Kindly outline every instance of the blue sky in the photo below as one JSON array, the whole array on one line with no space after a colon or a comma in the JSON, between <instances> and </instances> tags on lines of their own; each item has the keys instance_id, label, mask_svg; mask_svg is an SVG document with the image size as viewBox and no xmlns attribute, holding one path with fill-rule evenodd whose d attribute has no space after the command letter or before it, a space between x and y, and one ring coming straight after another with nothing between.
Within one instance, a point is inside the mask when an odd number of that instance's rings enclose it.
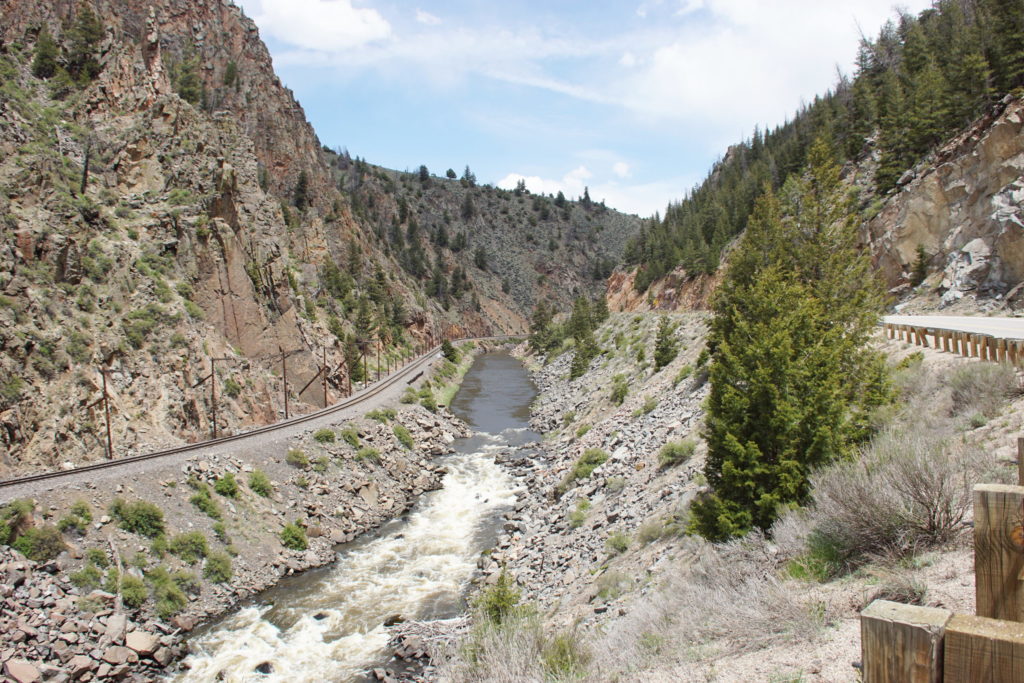
<instances>
[{"instance_id":1,"label":"blue sky","mask_svg":"<svg viewBox=\"0 0 1024 683\"><path fill-rule=\"evenodd\" d=\"M850 73L860 31L873 36L884 21L895 16L892 0L774 0L631 0L504 1L440 0L408 3L391 0L236 0L257 23L283 82L295 92L323 143L390 168L415 170L423 163L435 174L469 165L480 182L512 187L522 177L533 192L564 192L572 198L589 186L591 197L613 207L648 217L702 179L728 145L750 135L755 126L775 126L836 81L837 68ZM904 0L899 6L916 13L931 3L921 0Z\"/></svg>"}]
</instances>

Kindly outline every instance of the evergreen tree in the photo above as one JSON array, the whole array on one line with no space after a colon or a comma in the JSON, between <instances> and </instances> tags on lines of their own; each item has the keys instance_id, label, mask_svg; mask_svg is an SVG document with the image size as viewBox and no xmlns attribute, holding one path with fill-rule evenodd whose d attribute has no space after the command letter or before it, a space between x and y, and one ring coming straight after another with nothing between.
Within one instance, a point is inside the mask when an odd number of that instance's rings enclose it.
<instances>
[{"instance_id":1,"label":"evergreen tree","mask_svg":"<svg viewBox=\"0 0 1024 683\"><path fill-rule=\"evenodd\" d=\"M185 51L180 62L173 65L171 72L171 81L176 93L184 100L193 105L202 103L204 87L199 73L200 65L199 57L191 47Z\"/></svg>"},{"instance_id":2,"label":"evergreen tree","mask_svg":"<svg viewBox=\"0 0 1024 683\"><path fill-rule=\"evenodd\" d=\"M881 305L881 288L873 276L867 254L857 249L856 214L851 197L841 192L838 171L828 145L819 139L809 152L809 169L804 177L786 183L781 203L769 190L758 202L745 235L734 255L713 304L715 314L709 337L711 388L705 432L709 447L705 473L714 491L694 504L692 528L711 540L724 540L753 528L768 529L784 507L806 502L812 470L847 454L857 441L866 437L869 413L889 397L880 355L866 347Z\"/></svg>"},{"instance_id":3,"label":"evergreen tree","mask_svg":"<svg viewBox=\"0 0 1024 683\"><path fill-rule=\"evenodd\" d=\"M457 175L455 171L451 168L449 168L446 172L446 177L450 179L456 179Z\"/></svg>"},{"instance_id":4,"label":"evergreen tree","mask_svg":"<svg viewBox=\"0 0 1024 683\"><path fill-rule=\"evenodd\" d=\"M56 74L58 66L57 62L58 50L56 43L53 38L48 29L44 26L40 31L36 42L34 59L32 69L34 74L37 78L48 79L52 77Z\"/></svg>"},{"instance_id":5,"label":"evergreen tree","mask_svg":"<svg viewBox=\"0 0 1024 683\"><path fill-rule=\"evenodd\" d=\"M591 307L591 316L593 324L595 328L601 325L606 320L607 320L610 314L606 297L603 295L598 295L595 299Z\"/></svg>"},{"instance_id":6,"label":"evergreen tree","mask_svg":"<svg viewBox=\"0 0 1024 683\"><path fill-rule=\"evenodd\" d=\"M469 220L473 218L477 212L471 195L467 193L464 198L461 208L461 215L464 220Z\"/></svg>"},{"instance_id":7,"label":"evergreen tree","mask_svg":"<svg viewBox=\"0 0 1024 683\"><path fill-rule=\"evenodd\" d=\"M578 342L593 332L594 327L589 303L585 297L577 297L574 302L573 309L567 325L567 333L571 336Z\"/></svg>"},{"instance_id":8,"label":"evergreen tree","mask_svg":"<svg viewBox=\"0 0 1024 683\"><path fill-rule=\"evenodd\" d=\"M309 197L309 179L306 170L302 170L299 175L293 193L293 203L299 211L303 211L308 207Z\"/></svg>"},{"instance_id":9,"label":"evergreen tree","mask_svg":"<svg viewBox=\"0 0 1024 683\"><path fill-rule=\"evenodd\" d=\"M351 382L360 382L365 380L364 368L361 362L361 352L359 346L356 341L355 337L349 336L344 345L344 358Z\"/></svg>"},{"instance_id":10,"label":"evergreen tree","mask_svg":"<svg viewBox=\"0 0 1024 683\"><path fill-rule=\"evenodd\" d=\"M70 75L81 84L91 81L99 74L100 67L97 57L98 46L104 35L104 28L99 18L88 4L83 4L77 15L76 20L70 32L70 43L67 61L67 69Z\"/></svg>"},{"instance_id":11,"label":"evergreen tree","mask_svg":"<svg viewBox=\"0 0 1024 683\"><path fill-rule=\"evenodd\" d=\"M676 357L678 353L678 341L675 336L676 326L672 324L668 317L664 315L660 318L657 331L654 351L655 371L659 370L670 364Z\"/></svg>"},{"instance_id":12,"label":"evergreen tree","mask_svg":"<svg viewBox=\"0 0 1024 683\"><path fill-rule=\"evenodd\" d=\"M556 344L557 340L551 328L553 320L554 312L542 298L536 305L530 321L530 331L529 346L534 353L546 353Z\"/></svg>"}]
</instances>

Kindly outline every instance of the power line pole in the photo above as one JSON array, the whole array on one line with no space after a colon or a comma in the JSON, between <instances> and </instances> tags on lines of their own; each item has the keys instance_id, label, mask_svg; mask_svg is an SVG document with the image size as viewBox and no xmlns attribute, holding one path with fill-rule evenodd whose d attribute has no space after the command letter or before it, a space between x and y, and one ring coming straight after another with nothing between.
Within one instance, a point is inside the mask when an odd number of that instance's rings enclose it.
<instances>
[{"instance_id":1,"label":"power line pole","mask_svg":"<svg viewBox=\"0 0 1024 683\"><path fill-rule=\"evenodd\" d=\"M327 385L328 375L328 371L326 359L326 347L324 347L323 350L322 360L323 364L323 387L324 407L326 408L328 404L328 390Z\"/></svg>"},{"instance_id":2,"label":"power line pole","mask_svg":"<svg viewBox=\"0 0 1024 683\"><path fill-rule=\"evenodd\" d=\"M107 384L107 373L113 371L109 368L100 367L99 370L102 380L102 396L91 404L87 405L87 409L94 407L100 403L103 404L105 419L106 443L106 456L108 460L113 459L112 434L108 389Z\"/></svg>"}]
</instances>

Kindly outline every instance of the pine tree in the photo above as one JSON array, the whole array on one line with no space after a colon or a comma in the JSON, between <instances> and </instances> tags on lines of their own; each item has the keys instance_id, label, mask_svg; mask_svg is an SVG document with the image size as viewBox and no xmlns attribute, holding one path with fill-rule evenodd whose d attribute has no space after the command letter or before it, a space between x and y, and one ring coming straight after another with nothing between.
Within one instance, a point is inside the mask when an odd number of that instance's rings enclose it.
<instances>
[{"instance_id":1,"label":"pine tree","mask_svg":"<svg viewBox=\"0 0 1024 683\"><path fill-rule=\"evenodd\" d=\"M97 49L104 33L104 28L99 18L88 5L84 4L79 11L75 22L70 32L70 47L68 57L68 71L80 84L84 84L94 79L101 69L96 55Z\"/></svg>"},{"instance_id":2,"label":"pine tree","mask_svg":"<svg viewBox=\"0 0 1024 683\"><path fill-rule=\"evenodd\" d=\"M906 115L903 88L894 70L886 70L883 75L879 99L879 146L881 150L881 157L875 179L879 192L884 192L894 187L900 176L907 167L910 156L907 141Z\"/></svg>"},{"instance_id":3,"label":"pine tree","mask_svg":"<svg viewBox=\"0 0 1024 683\"><path fill-rule=\"evenodd\" d=\"M302 170L299 175L293 193L293 203L300 212L305 210L308 206L309 196L309 178L306 171Z\"/></svg>"},{"instance_id":4,"label":"pine tree","mask_svg":"<svg viewBox=\"0 0 1024 683\"><path fill-rule=\"evenodd\" d=\"M48 79L55 75L58 67L57 63L58 49L56 43L53 38L48 29L44 26L40 31L36 42L34 59L32 69L34 74L37 78Z\"/></svg>"},{"instance_id":5,"label":"pine tree","mask_svg":"<svg viewBox=\"0 0 1024 683\"><path fill-rule=\"evenodd\" d=\"M362 382L365 378L363 368L361 361L361 353L355 337L349 336L344 345L344 358L351 382Z\"/></svg>"},{"instance_id":6,"label":"pine tree","mask_svg":"<svg viewBox=\"0 0 1024 683\"><path fill-rule=\"evenodd\" d=\"M657 331L654 354L655 367L655 371L662 369L673 361L678 353L678 342L675 336L676 326L672 324L668 317L663 315L660 319Z\"/></svg>"},{"instance_id":7,"label":"pine tree","mask_svg":"<svg viewBox=\"0 0 1024 683\"><path fill-rule=\"evenodd\" d=\"M865 437L870 411L889 398L879 355L866 347L881 305L881 288L873 276L867 254L857 249L856 214L851 198L840 191L839 174L828 145L818 139L809 151L809 172L785 184L782 202L769 190L761 197L714 301L714 317L709 338L711 388L705 434L709 447L705 473L714 491L693 504L693 529L711 540L724 540L753 528L768 529L785 506L806 503L811 471L850 452L853 444Z\"/></svg>"},{"instance_id":8,"label":"pine tree","mask_svg":"<svg viewBox=\"0 0 1024 683\"><path fill-rule=\"evenodd\" d=\"M551 349L557 341L551 327L553 320L554 311L550 308L545 300L541 299L536 305L530 321L530 331L529 346L534 353L545 353Z\"/></svg>"}]
</instances>

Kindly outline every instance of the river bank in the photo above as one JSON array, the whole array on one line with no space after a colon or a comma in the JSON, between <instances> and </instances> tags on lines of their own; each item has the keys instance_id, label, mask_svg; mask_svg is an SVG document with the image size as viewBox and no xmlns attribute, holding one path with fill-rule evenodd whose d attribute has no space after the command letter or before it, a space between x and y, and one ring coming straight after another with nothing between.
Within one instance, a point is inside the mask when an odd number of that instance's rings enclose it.
<instances>
[{"instance_id":1,"label":"river bank","mask_svg":"<svg viewBox=\"0 0 1024 683\"><path fill-rule=\"evenodd\" d=\"M23 528L61 524L66 549L52 561L34 563L11 548L0 561L0 580L4 609L0 619L0 667L11 680L34 680L35 675L68 680L115 678L145 681L186 653L182 637L198 625L217 617L286 577L335 561L337 544L349 542L409 510L423 493L437 488L446 470L433 459L451 451L454 440L469 433L465 425L449 411L395 402L395 406L348 419L334 427L311 430L287 443L249 451L191 458L179 466L154 469L109 486L93 483L39 495L27 503L31 510L17 523ZM144 504L156 510L160 530L155 534L124 522ZM115 499L123 501L120 517L110 511ZM418 384L434 379L434 368Z\"/></svg>"}]
</instances>

